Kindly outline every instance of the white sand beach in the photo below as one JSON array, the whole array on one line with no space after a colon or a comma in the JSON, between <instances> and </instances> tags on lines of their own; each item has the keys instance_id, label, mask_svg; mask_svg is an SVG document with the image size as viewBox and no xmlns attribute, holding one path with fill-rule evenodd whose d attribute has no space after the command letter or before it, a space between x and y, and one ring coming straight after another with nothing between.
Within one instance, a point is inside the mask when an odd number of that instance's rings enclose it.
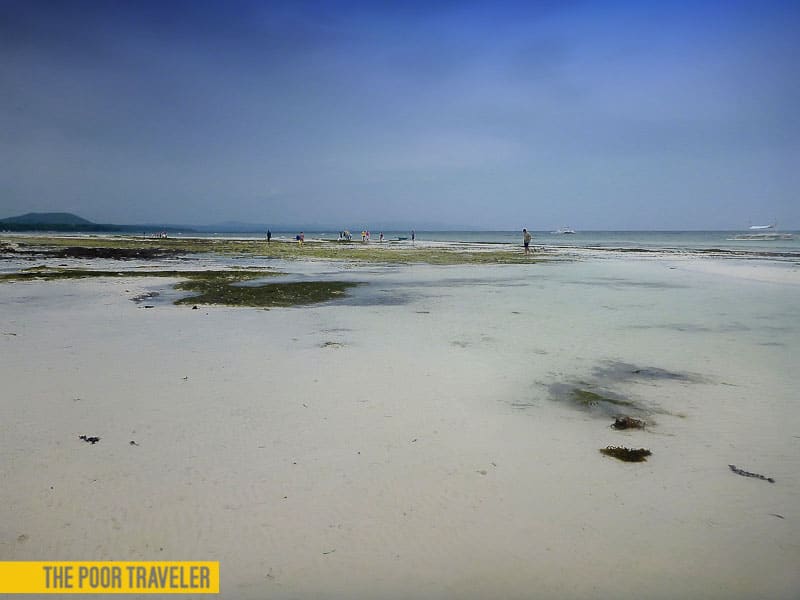
<instances>
[{"instance_id":1,"label":"white sand beach","mask_svg":"<svg viewBox=\"0 0 800 600\"><path fill-rule=\"evenodd\" d=\"M800 290L790 277L733 277L727 262L613 259L553 264L449 267L295 263L301 276L345 277L365 283L343 301L308 307L270 309L175 306L166 301L136 304L131 297L167 287L162 278L0 283L0 456L0 560L220 560L221 598L797 598L800 590L800 412L797 402L796 360L800 352ZM576 403L570 393L579 389L615 394L638 408L649 426L643 431L614 431L612 415ZM647 463L624 463L599 453L607 445L650 448ZM733 474L728 464L773 478L775 483ZM101 437L94 446L78 439L81 435Z\"/></svg>"}]
</instances>

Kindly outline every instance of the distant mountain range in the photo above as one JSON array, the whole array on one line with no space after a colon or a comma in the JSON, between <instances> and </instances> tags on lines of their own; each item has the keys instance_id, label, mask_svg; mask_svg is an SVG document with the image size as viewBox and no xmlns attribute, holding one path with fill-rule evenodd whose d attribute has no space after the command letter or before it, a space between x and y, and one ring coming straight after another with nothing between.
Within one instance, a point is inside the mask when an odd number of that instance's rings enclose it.
<instances>
[{"instance_id":1,"label":"distant mountain range","mask_svg":"<svg viewBox=\"0 0 800 600\"><path fill-rule=\"evenodd\" d=\"M7 224L35 225L50 224L80 226L96 225L95 224L74 214L68 213L29 213L18 216L4 219L0 219L0 223Z\"/></svg>"},{"instance_id":2,"label":"distant mountain range","mask_svg":"<svg viewBox=\"0 0 800 600\"><path fill-rule=\"evenodd\" d=\"M78 232L111 232L174 231L194 231L189 227L167 225L124 225L95 223L71 213L28 213L23 215L0 219L0 231L55 231Z\"/></svg>"}]
</instances>

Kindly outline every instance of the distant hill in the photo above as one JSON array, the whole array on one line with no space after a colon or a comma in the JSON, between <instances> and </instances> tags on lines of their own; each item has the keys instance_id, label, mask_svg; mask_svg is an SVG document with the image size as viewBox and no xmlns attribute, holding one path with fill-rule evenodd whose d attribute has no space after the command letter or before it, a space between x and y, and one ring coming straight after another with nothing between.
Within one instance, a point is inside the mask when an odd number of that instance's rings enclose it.
<instances>
[{"instance_id":1,"label":"distant hill","mask_svg":"<svg viewBox=\"0 0 800 600\"><path fill-rule=\"evenodd\" d=\"M152 225L120 225L95 223L71 213L28 213L23 215L8 218L0 219L0 231L50 231L73 232L132 232L155 231L193 231L189 228L174 226Z\"/></svg>"},{"instance_id":2,"label":"distant hill","mask_svg":"<svg viewBox=\"0 0 800 600\"><path fill-rule=\"evenodd\" d=\"M97 224L70 213L28 213L23 215L2 219L0 219L0 231L47 231L80 232L121 231L118 227L111 225Z\"/></svg>"},{"instance_id":3,"label":"distant hill","mask_svg":"<svg viewBox=\"0 0 800 600\"><path fill-rule=\"evenodd\" d=\"M384 231L409 231L413 229L420 231L442 231L454 228L441 223L429 222L416 222L412 225L408 223L384 221L379 221L366 224L352 223L329 224L315 223L274 223L270 224L229 221L208 225L152 224L138 224L128 225L95 223L72 213L32 213L0 219L0 231L47 231L70 232L113 232L136 233L162 231L173 233L181 232L226 233L265 233L267 229L277 232L296 232L303 231L310 232L333 231L349 228L354 231L359 231L368 225L373 232ZM462 227L458 230L470 230L470 227Z\"/></svg>"},{"instance_id":4,"label":"distant hill","mask_svg":"<svg viewBox=\"0 0 800 600\"><path fill-rule=\"evenodd\" d=\"M94 223L76 215L69 213L29 213L18 216L4 219L0 219L0 223L5 224L36 225L95 225Z\"/></svg>"}]
</instances>

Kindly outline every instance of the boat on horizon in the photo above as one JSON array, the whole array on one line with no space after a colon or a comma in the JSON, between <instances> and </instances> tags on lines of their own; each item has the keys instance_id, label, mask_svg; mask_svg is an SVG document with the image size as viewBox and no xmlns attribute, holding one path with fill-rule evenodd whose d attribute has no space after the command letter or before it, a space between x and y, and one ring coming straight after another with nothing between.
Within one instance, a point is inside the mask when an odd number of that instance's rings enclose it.
<instances>
[{"instance_id":1,"label":"boat on horizon","mask_svg":"<svg viewBox=\"0 0 800 600\"><path fill-rule=\"evenodd\" d=\"M790 233L779 232L775 230L777 223L766 225L753 225L749 226L749 231L754 232L740 234L728 239L730 241L766 241L789 240L794 239L794 235Z\"/></svg>"},{"instance_id":2,"label":"boat on horizon","mask_svg":"<svg viewBox=\"0 0 800 600\"><path fill-rule=\"evenodd\" d=\"M555 234L563 235L568 234L576 234L576 233L573 229L566 227L564 227L550 233Z\"/></svg>"}]
</instances>

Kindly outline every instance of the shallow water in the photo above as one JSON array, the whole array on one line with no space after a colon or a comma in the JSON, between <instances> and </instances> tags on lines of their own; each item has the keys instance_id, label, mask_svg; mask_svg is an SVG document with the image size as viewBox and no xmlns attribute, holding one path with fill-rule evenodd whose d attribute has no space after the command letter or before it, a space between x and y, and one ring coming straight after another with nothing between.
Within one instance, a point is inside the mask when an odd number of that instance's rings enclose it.
<instances>
[{"instance_id":1,"label":"shallow water","mask_svg":"<svg viewBox=\"0 0 800 600\"><path fill-rule=\"evenodd\" d=\"M800 583L795 567L800 559L800 412L796 398L796 358L800 353L800 286L697 271L697 259L673 261L620 258L543 264L486 266L366 265L318 261L268 262L298 280L345 279L364 282L344 299L309 307L268 310L209 306L197 311L160 301L141 311L129 298L152 289L163 291L164 281L128 280L29 282L0 285L0 377L16 390L0 404L0 451L12 458L0 466L0 556L7 560L54 558L153 559L153 547L166 547L172 556L206 556L223 561L224 597L368 596L377 589L398 597L527 597L534 588L545 597L793 597ZM625 464L597 452L609 445L648 448L653 453L645 463ZM630 411L647 422L645 430L613 431L613 416ZM104 439L95 447L69 446L77 433L100 433ZM203 269L241 263L240 259L201 257ZM775 483L736 475L728 465L775 479ZM44 404L58 416L51 422L35 410Z\"/></svg>"},{"instance_id":2,"label":"shallow water","mask_svg":"<svg viewBox=\"0 0 800 600\"><path fill-rule=\"evenodd\" d=\"M800 286L715 276L682 268L683 264L643 260L588 261L551 265L454 266L444 267L423 265L358 267L320 262L281 265L294 271L289 280L338 279L363 282L343 299L328 303L327 311L352 324L347 331L360 331L370 340L381 339L389 351L423 354L432 364L458 372L460 361L479 365L506 388L515 389L504 401L510 405L541 406L556 399L553 389L591 386L650 406L654 412L691 417L691 406L702 405L703 420L749 398L765 404L764 416L783 436L781 443L789 443L788 430L800 428L800 410L776 418L775 407L790 408L794 400L786 393L794 387L793 359L800 353ZM369 316L351 311L356 307L372 307Z\"/></svg>"}]
</instances>

